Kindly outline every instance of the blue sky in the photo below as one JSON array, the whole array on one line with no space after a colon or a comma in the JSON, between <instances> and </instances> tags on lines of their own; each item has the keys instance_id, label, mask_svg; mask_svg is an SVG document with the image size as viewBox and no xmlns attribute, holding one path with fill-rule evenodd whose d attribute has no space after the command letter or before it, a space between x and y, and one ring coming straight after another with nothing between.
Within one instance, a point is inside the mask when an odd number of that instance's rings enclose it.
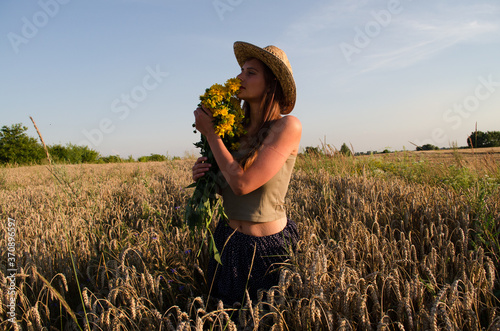
<instances>
[{"instance_id":1,"label":"blue sky","mask_svg":"<svg viewBox=\"0 0 500 331\"><path fill-rule=\"evenodd\" d=\"M198 153L193 144L200 137L192 132L193 112L204 89L238 74L240 70L233 54L233 41L242 40L261 46L275 45L286 51L293 68L298 94L296 106L292 114L301 119L303 125L302 148L326 143L338 148L344 143L350 144L356 152L413 149L412 143L448 147L454 143L464 147L468 135L477 127L480 131L500 131L500 3L496 0L459 1L413 0L364 1L350 0L322 1L234 0L46 0L33 1L3 0L0 5L0 116L0 126L21 123L29 127L28 134L37 137L29 116L34 118L47 144L85 144L104 155L141 156L154 153L178 156Z\"/></svg>"}]
</instances>

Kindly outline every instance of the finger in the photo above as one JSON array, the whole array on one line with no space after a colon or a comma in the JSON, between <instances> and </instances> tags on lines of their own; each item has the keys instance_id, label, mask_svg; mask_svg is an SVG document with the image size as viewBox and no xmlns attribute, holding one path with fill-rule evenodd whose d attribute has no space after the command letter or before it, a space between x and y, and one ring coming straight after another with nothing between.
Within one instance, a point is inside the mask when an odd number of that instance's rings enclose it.
<instances>
[{"instance_id":1,"label":"finger","mask_svg":"<svg viewBox=\"0 0 500 331\"><path fill-rule=\"evenodd\" d=\"M204 173L208 171L209 171L210 166L204 166L200 167L197 167L193 168L193 174Z\"/></svg>"},{"instance_id":2,"label":"finger","mask_svg":"<svg viewBox=\"0 0 500 331\"><path fill-rule=\"evenodd\" d=\"M196 172L198 173L193 173L193 177L192 175L193 180L195 180L195 181L204 176L205 174L205 172Z\"/></svg>"},{"instance_id":3,"label":"finger","mask_svg":"<svg viewBox=\"0 0 500 331\"><path fill-rule=\"evenodd\" d=\"M203 105L201 105L201 108L203 112L204 112L211 117L213 116L213 114L211 110Z\"/></svg>"},{"instance_id":4,"label":"finger","mask_svg":"<svg viewBox=\"0 0 500 331\"><path fill-rule=\"evenodd\" d=\"M194 112L195 116L200 114L204 113L208 115L208 112L206 108L202 106L202 107L195 108L197 109Z\"/></svg>"},{"instance_id":5,"label":"finger","mask_svg":"<svg viewBox=\"0 0 500 331\"><path fill-rule=\"evenodd\" d=\"M202 176L208 171L211 166L211 164L207 163L196 163L192 168L192 172L193 176L199 175Z\"/></svg>"}]
</instances>

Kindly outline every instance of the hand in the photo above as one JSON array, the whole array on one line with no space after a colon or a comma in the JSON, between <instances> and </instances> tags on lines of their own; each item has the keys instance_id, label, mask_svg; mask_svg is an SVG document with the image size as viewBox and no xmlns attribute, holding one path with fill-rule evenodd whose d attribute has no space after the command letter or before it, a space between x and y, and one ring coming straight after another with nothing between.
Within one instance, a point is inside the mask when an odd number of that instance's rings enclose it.
<instances>
[{"instance_id":1,"label":"hand","mask_svg":"<svg viewBox=\"0 0 500 331\"><path fill-rule=\"evenodd\" d=\"M196 161L193 167L192 168L192 177L194 181L196 181L200 178L204 176L211 166L211 164L207 163L204 162L207 161L207 157L201 157L196 160Z\"/></svg>"},{"instance_id":2,"label":"hand","mask_svg":"<svg viewBox=\"0 0 500 331\"><path fill-rule=\"evenodd\" d=\"M211 110L203 106L197 108L194 112L195 120L195 126L198 131L205 136L208 136L209 134L214 132L213 117Z\"/></svg>"}]
</instances>

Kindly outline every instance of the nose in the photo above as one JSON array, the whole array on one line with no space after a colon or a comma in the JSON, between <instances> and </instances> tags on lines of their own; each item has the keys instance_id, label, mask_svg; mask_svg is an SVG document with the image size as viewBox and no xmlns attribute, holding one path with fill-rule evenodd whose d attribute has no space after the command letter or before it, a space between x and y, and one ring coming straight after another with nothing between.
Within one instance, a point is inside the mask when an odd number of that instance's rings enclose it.
<instances>
[{"instance_id":1,"label":"nose","mask_svg":"<svg viewBox=\"0 0 500 331\"><path fill-rule=\"evenodd\" d=\"M240 74L239 74L235 77L241 80L244 80L242 78L243 76L241 71Z\"/></svg>"}]
</instances>

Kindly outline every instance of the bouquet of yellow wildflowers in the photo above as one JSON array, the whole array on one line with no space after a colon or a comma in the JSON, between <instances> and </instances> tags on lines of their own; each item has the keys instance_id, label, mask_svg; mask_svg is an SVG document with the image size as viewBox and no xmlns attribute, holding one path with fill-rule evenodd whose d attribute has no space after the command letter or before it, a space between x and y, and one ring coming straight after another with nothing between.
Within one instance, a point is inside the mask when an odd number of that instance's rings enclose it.
<instances>
[{"instance_id":1,"label":"bouquet of yellow wildflowers","mask_svg":"<svg viewBox=\"0 0 500 331\"><path fill-rule=\"evenodd\" d=\"M221 137L226 147L231 151L237 150L239 137L245 132L243 126L243 112L240 106L240 101L236 96L240 87L240 80L236 78L227 79L225 85L215 84L206 90L204 94L200 96L201 103L200 104L212 110L215 133ZM186 208L185 217L187 223L191 228L204 226L207 230L216 212L220 215L225 215L220 201L216 196L217 184L220 179L219 169L205 136L201 135L201 140L193 145L201 149L201 155L207 157L207 162L212 165L209 171L195 183L188 186L195 188L193 194L189 200ZM213 251L215 247L212 239L210 245Z\"/></svg>"}]
</instances>

